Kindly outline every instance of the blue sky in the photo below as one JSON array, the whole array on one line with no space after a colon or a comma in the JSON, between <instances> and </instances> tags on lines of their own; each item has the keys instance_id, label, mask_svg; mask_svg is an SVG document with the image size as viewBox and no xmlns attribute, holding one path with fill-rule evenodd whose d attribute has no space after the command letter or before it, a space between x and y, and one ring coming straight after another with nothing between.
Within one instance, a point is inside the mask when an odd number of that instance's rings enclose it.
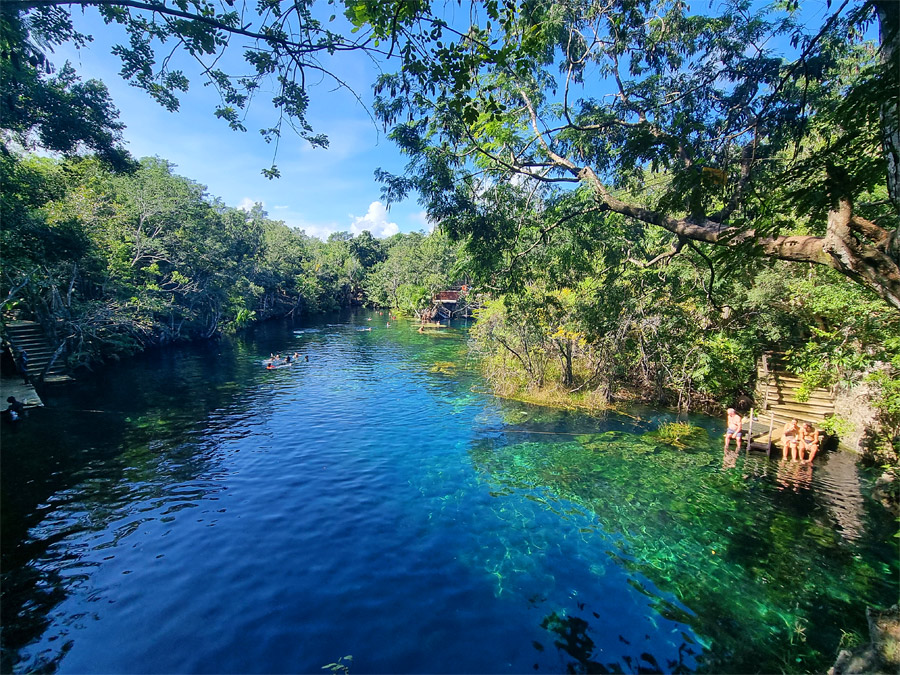
<instances>
[{"instance_id":1,"label":"blue sky","mask_svg":"<svg viewBox=\"0 0 900 675\"><path fill-rule=\"evenodd\" d=\"M309 118L316 132L328 135L331 147L315 149L290 131L283 134L275 161L283 176L271 181L259 172L272 164L274 147L265 143L257 129L271 125L274 119L268 97L261 95L251 108L246 133L235 132L212 114L219 100L210 87L204 87L189 58L178 53L178 64L192 81L189 91L181 95L181 110L170 114L144 92L127 84L118 74L121 63L109 50L114 44L127 41L117 26L105 26L92 8L83 13L76 9L72 11L77 28L94 36L94 41L79 51L68 45L58 48L51 58L58 64L70 59L82 79L101 79L106 85L126 127L124 135L129 151L137 158L156 155L176 165L175 172L206 186L211 196L220 198L231 207L248 207L260 201L270 217L324 239L337 230L358 233L366 229L379 238L396 233L431 229L420 206L413 199L392 206L389 213L380 200L380 186L372 176L376 167L401 172L404 162L398 151L350 93L325 80L312 88ZM378 71L366 56L356 53L342 53L322 63L340 75L368 105L372 99L371 83ZM242 63L240 48L230 54Z\"/></svg>"}]
</instances>

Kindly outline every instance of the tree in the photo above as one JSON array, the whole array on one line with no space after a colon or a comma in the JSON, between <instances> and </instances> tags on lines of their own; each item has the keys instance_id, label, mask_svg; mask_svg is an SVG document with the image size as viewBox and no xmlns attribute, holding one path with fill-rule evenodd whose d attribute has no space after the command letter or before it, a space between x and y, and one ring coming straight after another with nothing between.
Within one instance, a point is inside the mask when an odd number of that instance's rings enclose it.
<instances>
[{"instance_id":1,"label":"tree","mask_svg":"<svg viewBox=\"0 0 900 675\"><path fill-rule=\"evenodd\" d=\"M275 155L282 132L291 129L314 146L327 147L328 139L314 130L306 118L310 86L325 78L342 87L349 88L340 77L321 64L320 58L344 51L362 50L376 57L381 49L371 30L354 31L350 36L339 35L312 14L315 0L220 0L186 0L168 4L163 0L5 0L0 6L4 44L0 58L5 76L19 64L27 64L28 76L34 78L37 66L47 63L39 44L49 48L70 40L78 47L93 39L75 30L69 7L96 8L106 23L122 25L128 36L128 44L117 45L112 52L122 60L121 76L172 112L179 109L179 96L188 89L191 82L179 66L178 52L197 62L205 84L214 87L221 99L213 114L237 131L246 131L245 116L250 105L263 91L273 91L271 102L276 114L271 124L259 130L266 142L275 145ZM8 105L7 114L12 110L31 120L38 118L39 100L27 98L21 109ZM225 53L243 49L244 72L226 71ZM77 94L88 98L93 110L101 106L104 91L93 91L97 83L89 83ZM395 2L397 20L406 20L414 3ZM272 179L280 175L274 163L262 173ZM59 77L69 84L71 69L66 65ZM348 2L348 13L352 15L356 3ZM26 77L8 81L29 84ZM65 109L56 105L57 113Z\"/></svg>"},{"instance_id":2,"label":"tree","mask_svg":"<svg viewBox=\"0 0 900 675\"><path fill-rule=\"evenodd\" d=\"M0 5L0 128L4 132L0 141L0 150L9 157L8 142L13 142L24 148L39 147L71 156L82 150L94 152L112 166L121 169L130 166L130 158L121 145L121 132L124 127L117 119L118 114L103 83L93 80L82 82L68 63L54 76L42 51L36 44L70 39L82 45L85 37L55 21L55 16L47 12L42 21L25 21L5 5Z\"/></svg>"},{"instance_id":3,"label":"tree","mask_svg":"<svg viewBox=\"0 0 900 675\"><path fill-rule=\"evenodd\" d=\"M890 1L845 2L809 33L796 1L781 2L782 11L758 10L744 0L725 1L717 15L693 14L680 0L587 0L508 2L484 1L468 27L455 27L423 8L419 31L402 25L404 65L400 72L379 79L376 111L410 161L404 177L379 172L388 202L417 190L431 218L483 251L521 244L518 229L497 231L483 217L484 191L502 183L538 183L571 209L537 233L541 240L579 213L593 213L597 238L603 237L610 213L669 231L675 256L691 241L733 251L725 263L750 255L828 266L860 283L900 310L900 202L898 170L900 80L897 55L900 6ZM368 2L366 20L388 35L387 12ZM878 18L882 37L878 50L856 39ZM783 46L790 40L795 56L790 60Z\"/></svg>"}]
</instances>

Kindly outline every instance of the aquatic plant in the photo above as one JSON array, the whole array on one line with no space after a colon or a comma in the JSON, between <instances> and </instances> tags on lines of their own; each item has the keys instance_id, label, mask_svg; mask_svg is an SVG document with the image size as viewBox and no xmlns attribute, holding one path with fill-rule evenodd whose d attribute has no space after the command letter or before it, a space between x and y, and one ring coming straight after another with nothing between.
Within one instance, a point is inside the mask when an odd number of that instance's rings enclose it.
<instances>
[{"instance_id":1,"label":"aquatic plant","mask_svg":"<svg viewBox=\"0 0 900 675\"><path fill-rule=\"evenodd\" d=\"M583 537L601 536L609 558L634 574L636 588L651 582L657 589L646 591L662 617L690 626L706 644L696 660L701 671L726 672L824 671L833 661L841 636L838 628L864 630L864 607L896 596L897 564L860 555L832 523L802 515L827 510L827 504L813 509L814 494L786 489L778 482L791 479L774 474L768 459L745 458L741 469L724 472L718 442L697 442L688 453L663 443L658 432L639 434L613 431L576 437L573 442L504 444L502 440L483 441L470 450L471 457L497 497L515 499L517 494L562 515L573 507L586 513L595 526L579 530ZM591 672L591 659L573 647L588 645L584 640L564 641L558 647L577 660L574 672ZM555 633L571 633L571 622L550 619L545 627Z\"/></svg>"},{"instance_id":2,"label":"aquatic plant","mask_svg":"<svg viewBox=\"0 0 900 675\"><path fill-rule=\"evenodd\" d=\"M457 363L450 361L437 361L429 370L428 372L446 375L454 375L457 368Z\"/></svg>"},{"instance_id":3,"label":"aquatic plant","mask_svg":"<svg viewBox=\"0 0 900 675\"><path fill-rule=\"evenodd\" d=\"M705 444L709 440L707 430L684 422L675 421L662 424L653 435L661 441L667 444L680 448L685 448L691 445Z\"/></svg>"},{"instance_id":4,"label":"aquatic plant","mask_svg":"<svg viewBox=\"0 0 900 675\"><path fill-rule=\"evenodd\" d=\"M349 675L350 669L350 665L352 664L353 656L351 655L347 655L339 658L336 662L330 663L322 667L323 670L330 670L333 674Z\"/></svg>"}]
</instances>

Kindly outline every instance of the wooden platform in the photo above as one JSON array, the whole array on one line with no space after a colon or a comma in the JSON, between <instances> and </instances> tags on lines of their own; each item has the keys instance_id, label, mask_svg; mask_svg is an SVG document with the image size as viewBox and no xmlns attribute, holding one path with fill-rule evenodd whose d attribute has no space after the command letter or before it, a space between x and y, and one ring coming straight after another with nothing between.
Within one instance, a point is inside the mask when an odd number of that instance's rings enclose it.
<instances>
[{"instance_id":1,"label":"wooden platform","mask_svg":"<svg viewBox=\"0 0 900 675\"><path fill-rule=\"evenodd\" d=\"M31 384L27 384L20 378L1 377L0 382L0 397L5 410L6 400L9 396L13 396L18 400L24 403L26 407L42 407L44 404Z\"/></svg>"},{"instance_id":2,"label":"wooden platform","mask_svg":"<svg viewBox=\"0 0 900 675\"><path fill-rule=\"evenodd\" d=\"M801 378L785 369L783 354L770 352L762 356L757 365L757 381L755 393L756 417L750 437L751 449L763 448L767 450L771 447L781 448L781 436L784 425L792 419L796 419L801 423L808 422L818 429L824 419L834 413L834 393L831 389L819 388L810 390L803 401L797 399L802 382Z\"/></svg>"}]
</instances>

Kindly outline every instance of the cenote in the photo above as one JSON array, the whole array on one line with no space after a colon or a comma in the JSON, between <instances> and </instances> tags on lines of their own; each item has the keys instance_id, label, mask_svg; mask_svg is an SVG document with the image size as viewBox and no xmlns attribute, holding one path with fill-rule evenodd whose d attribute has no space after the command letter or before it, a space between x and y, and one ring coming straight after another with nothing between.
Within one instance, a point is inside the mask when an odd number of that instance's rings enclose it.
<instances>
[{"instance_id":1,"label":"cenote","mask_svg":"<svg viewBox=\"0 0 900 675\"><path fill-rule=\"evenodd\" d=\"M866 637L865 606L890 606L899 597L896 522L868 494L870 479L846 453L827 452L811 470L756 454L722 457L720 420L694 417L710 436L684 449L665 445L653 433L672 413L644 409L598 417L498 400L487 394L467 353L465 325L430 336L376 312L337 316L312 324L269 323L235 339L145 353L47 393L45 406L2 436L3 671L75 673L235 673L314 672L351 654L350 672L823 672L855 634ZM310 360L274 372L260 366L269 353L297 351Z\"/></svg>"}]
</instances>

